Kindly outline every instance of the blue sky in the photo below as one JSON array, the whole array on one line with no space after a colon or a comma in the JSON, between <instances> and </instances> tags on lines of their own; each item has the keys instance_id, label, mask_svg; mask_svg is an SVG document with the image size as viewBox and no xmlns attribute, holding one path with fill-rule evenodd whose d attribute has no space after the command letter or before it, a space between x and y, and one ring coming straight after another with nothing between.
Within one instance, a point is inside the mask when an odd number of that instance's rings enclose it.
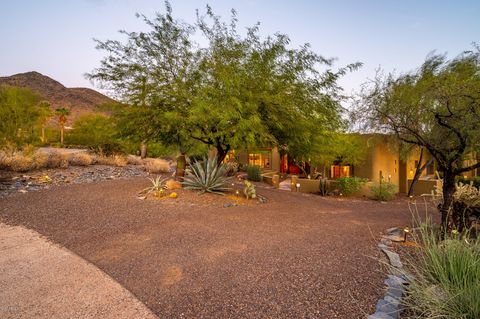
<instances>
[{"instance_id":1,"label":"blue sky","mask_svg":"<svg viewBox=\"0 0 480 319\"><path fill-rule=\"evenodd\" d=\"M410 0L316 1L298 0L294 1L246 0L242 1L220 0L171 0L174 16L189 22L195 22L195 9L204 10L206 3L210 4L216 13L227 19L231 8L237 9L240 26L250 26L259 20L263 34L286 33L291 37L293 46L308 42L316 52L326 57L336 57L338 66L358 61L365 63L362 69L345 77L341 82L347 92L358 89L362 83L373 77L377 68L381 67L387 71L405 72L414 69L422 63L429 52L435 50L440 53L447 53L451 56L472 48L471 42L480 42L480 1ZM105 40L122 38L117 31L123 29L130 31L148 30L144 23L135 17L136 11L152 17L155 11L165 11L162 0L0 0L0 76L4 76L34 70L54 78L69 87L93 87L83 75L98 66L103 53L95 50L94 38Z\"/></svg>"}]
</instances>

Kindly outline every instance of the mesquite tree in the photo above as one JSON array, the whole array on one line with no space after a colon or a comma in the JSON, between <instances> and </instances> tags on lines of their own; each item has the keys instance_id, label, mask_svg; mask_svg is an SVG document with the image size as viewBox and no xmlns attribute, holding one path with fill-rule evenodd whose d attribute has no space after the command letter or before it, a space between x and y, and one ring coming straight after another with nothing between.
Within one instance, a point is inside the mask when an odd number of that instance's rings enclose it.
<instances>
[{"instance_id":1,"label":"mesquite tree","mask_svg":"<svg viewBox=\"0 0 480 319\"><path fill-rule=\"evenodd\" d=\"M156 139L168 144L175 144L184 152L197 142L216 149L218 163L222 162L229 150L257 146L287 146L292 155L307 156L324 132L338 130L342 121L340 115L341 89L336 82L342 75L359 67L359 63L333 70L333 59L326 59L312 51L308 44L296 49L289 47L290 39L285 35L278 34L265 38L260 37L258 25L248 28L245 35L238 32L236 13L232 10L231 21L223 22L208 6L205 15L197 14L196 24L189 24L173 18L170 4L166 1L166 14L157 14L153 20L143 18L151 30L147 32L123 32L128 41L97 41L99 50L106 51L107 55L101 62L101 66L87 76L114 90L128 106L123 122L129 135L138 136L139 140ZM204 40L196 42L199 37Z\"/></svg>"},{"instance_id":2,"label":"mesquite tree","mask_svg":"<svg viewBox=\"0 0 480 319\"><path fill-rule=\"evenodd\" d=\"M466 52L450 60L441 55L430 56L417 71L399 76L390 75L378 76L369 91L363 97L359 112L363 115L370 127L380 131L394 133L400 141L424 148L432 155L443 178L443 201L440 205L443 226L447 231L459 227L461 222L460 213L452 210L453 195L455 191L455 176L480 167L480 162L465 166L465 160L468 155L480 149L480 50L473 51Z\"/></svg>"}]
</instances>

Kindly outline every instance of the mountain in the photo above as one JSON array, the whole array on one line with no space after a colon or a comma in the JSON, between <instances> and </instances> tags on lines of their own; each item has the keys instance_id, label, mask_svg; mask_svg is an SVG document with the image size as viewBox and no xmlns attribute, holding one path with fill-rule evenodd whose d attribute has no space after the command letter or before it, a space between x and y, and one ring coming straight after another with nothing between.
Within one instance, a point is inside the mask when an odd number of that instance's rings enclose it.
<instances>
[{"instance_id":1,"label":"mountain","mask_svg":"<svg viewBox=\"0 0 480 319\"><path fill-rule=\"evenodd\" d=\"M56 108L63 107L68 107L71 111L70 120L74 120L79 116L86 113L99 112L98 108L102 105L115 102L114 100L92 89L86 88L68 88L57 81L49 77L36 72L28 72L5 77L0 77L0 85L3 84L29 88L42 96L46 100L50 102L53 112Z\"/></svg>"}]
</instances>

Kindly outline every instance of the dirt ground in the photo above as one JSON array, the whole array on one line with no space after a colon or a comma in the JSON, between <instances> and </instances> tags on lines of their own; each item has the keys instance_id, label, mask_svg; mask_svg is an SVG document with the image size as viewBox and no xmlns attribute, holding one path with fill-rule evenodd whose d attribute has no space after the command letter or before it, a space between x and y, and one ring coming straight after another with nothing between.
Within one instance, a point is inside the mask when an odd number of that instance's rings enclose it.
<instances>
[{"instance_id":1,"label":"dirt ground","mask_svg":"<svg viewBox=\"0 0 480 319\"><path fill-rule=\"evenodd\" d=\"M267 203L223 207L227 203L232 203L235 199L214 195L200 195L180 190L178 199L158 200L138 200L136 193L150 184L144 177L87 184L72 185L11 196L0 200L0 220L11 225L22 225L37 231L89 261L111 276L148 306L159 318L363 318L374 310L377 299L382 296L385 273L378 261L380 255L376 247L381 233L388 227L409 225L411 218L406 199L383 203L360 199L328 198L284 191L259 186L257 191L268 199Z\"/></svg>"}]
</instances>

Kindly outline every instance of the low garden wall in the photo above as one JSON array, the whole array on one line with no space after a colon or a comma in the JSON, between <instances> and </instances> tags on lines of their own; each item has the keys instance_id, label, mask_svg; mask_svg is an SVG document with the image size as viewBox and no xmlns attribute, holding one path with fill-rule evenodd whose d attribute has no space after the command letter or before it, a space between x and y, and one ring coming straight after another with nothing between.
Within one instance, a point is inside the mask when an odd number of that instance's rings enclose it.
<instances>
[{"instance_id":1,"label":"low garden wall","mask_svg":"<svg viewBox=\"0 0 480 319\"><path fill-rule=\"evenodd\" d=\"M431 194L433 190L434 190L436 185L440 186L440 182L439 180L435 180L431 179L433 180L418 180L417 184L415 185L413 195ZM409 189L412 182L412 180L408 180L408 187Z\"/></svg>"}]
</instances>

